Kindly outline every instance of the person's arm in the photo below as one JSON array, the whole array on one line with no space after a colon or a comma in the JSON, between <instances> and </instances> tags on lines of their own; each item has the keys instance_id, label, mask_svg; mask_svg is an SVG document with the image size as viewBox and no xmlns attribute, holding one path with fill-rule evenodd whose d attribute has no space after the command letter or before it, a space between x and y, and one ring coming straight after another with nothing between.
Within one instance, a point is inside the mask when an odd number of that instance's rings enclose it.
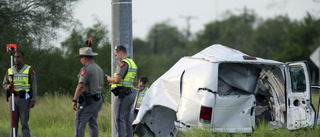
<instances>
[{"instance_id":1,"label":"person's arm","mask_svg":"<svg viewBox=\"0 0 320 137\"><path fill-rule=\"evenodd\" d=\"M118 84L116 83L120 83L123 76L118 74L117 73L116 77L113 77L113 78L106 74L104 75L107 77L107 81L111 83Z\"/></svg>"},{"instance_id":2,"label":"person's arm","mask_svg":"<svg viewBox=\"0 0 320 137\"><path fill-rule=\"evenodd\" d=\"M33 108L35 105L37 94L37 88L36 75L35 71L31 68L30 69L30 73L29 71L30 77L31 86L32 94L32 98L30 104L30 108Z\"/></svg>"},{"instance_id":3,"label":"person's arm","mask_svg":"<svg viewBox=\"0 0 320 137\"><path fill-rule=\"evenodd\" d=\"M128 64L126 62L122 61L123 62L119 63L119 65L116 71L116 76L114 77L112 77L106 74L104 75L107 77L107 81L111 83L117 84L121 82L121 80L126 73L128 69Z\"/></svg>"},{"instance_id":4,"label":"person's arm","mask_svg":"<svg viewBox=\"0 0 320 137\"><path fill-rule=\"evenodd\" d=\"M10 82L8 76L8 71L5 75L4 79L3 80L3 88L6 90L10 89L13 84L11 80Z\"/></svg>"},{"instance_id":5,"label":"person's arm","mask_svg":"<svg viewBox=\"0 0 320 137\"><path fill-rule=\"evenodd\" d=\"M85 87L84 83L79 83L77 86L75 94L73 100L77 100L80 96L80 94L84 91ZM73 102L72 104L73 108L73 110L76 110L77 108L77 102Z\"/></svg>"}]
</instances>

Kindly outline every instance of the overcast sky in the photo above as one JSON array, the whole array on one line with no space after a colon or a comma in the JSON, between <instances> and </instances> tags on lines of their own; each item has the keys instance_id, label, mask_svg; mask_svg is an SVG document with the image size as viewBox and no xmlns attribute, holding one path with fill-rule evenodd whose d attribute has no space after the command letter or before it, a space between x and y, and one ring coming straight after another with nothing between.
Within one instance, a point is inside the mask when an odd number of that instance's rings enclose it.
<instances>
[{"instance_id":1,"label":"overcast sky","mask_svg":"<svg viewBox=\"0 0 320 137\"><path fill-rule=\"evenodd\" d=\"M260 17L265 18L271 18L277 15L283 15L287 14L290 18L299 20L306 16L306 12L308 11L313 15L320 17L320 0L132 0L133 36L144 40L148 32L153 25L160 22L169 21L172 25L176 26L181 30L186 28L187 24L186 17L191 17L190 22L191 32L194 33L204 29L204 25L212 21L220 20L224 12L228 10L235 14L243 14L245 6L249 12L253 11ZM75 8L74 12L74 17L79 20L85 28L90 27L95 23L94 20L95 18L101 21L108 26L108 30L111 31L111 4L112 0L82 0ZM65 36L61 36L62 41Z\"/></svg>"}]
</instances>

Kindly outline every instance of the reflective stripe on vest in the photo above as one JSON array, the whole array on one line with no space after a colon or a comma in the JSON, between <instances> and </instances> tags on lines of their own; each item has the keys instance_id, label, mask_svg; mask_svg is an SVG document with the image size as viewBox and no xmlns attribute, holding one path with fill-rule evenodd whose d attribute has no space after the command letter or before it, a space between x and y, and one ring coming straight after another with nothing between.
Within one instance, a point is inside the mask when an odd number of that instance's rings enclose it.
<instances>
[{"instance_id":1,"label":"reflective stripe on vest","mask_svg":"<svg viewBox=\"0 0 320 137\"><path fill-rule=\"evenodd\" d=\"M139 93L139 95L138 99L137 104L140 104L140 106L145 95L148 90L148 88L147 86L144 90Z\"/></svg>"},{"instance_id":2,"label":"reflective stripe on vest","mask_svg":"<svg viewBox=\"0 0 320 137\"><path fill-rule=\"evenodd\" d=\"M121 60L121 62L123 61L127 63L128 65L128 69L127 73L124 78L122 78L120 83L114 84L112 84L111 88L116 88L117 86L132 87L133 87L133 83L136 75L137 69L137 67L135 63L132 59L128 58L124 58L126 59ZM116 75L118 74L114 73L114 77L116 77ZM117 68L117 70L119 66L118 64Z\"/></svg>"},{"instance_id":3,"label":"reflective stripe on vest","mask_svg":"<svg viewBox=\"0 0 320 137\"><path fill-rule=\"evenodd\" d=\"M24 91L29 92L31 87L30 83L29 82L29 71L31 67L32 66L24 65L21 70L20 70L18 74L15 67L14 66L13 73L12 72L11 70L13 69L9 68L8 71L9 81L12 81L12 76L9 76L13 74L14 75L14 91L17 92L21 91L22 90L26 90Z\"/></svg>"}]
</instances>

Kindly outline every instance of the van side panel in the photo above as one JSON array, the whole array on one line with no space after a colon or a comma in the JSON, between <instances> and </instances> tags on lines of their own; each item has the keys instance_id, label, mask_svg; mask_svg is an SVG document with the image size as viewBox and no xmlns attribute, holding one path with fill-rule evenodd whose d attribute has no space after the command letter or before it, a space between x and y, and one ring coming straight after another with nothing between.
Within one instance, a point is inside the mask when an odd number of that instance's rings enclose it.
<instances>
[{"instance_id":1,"label":"van side panel","mask_svg":"<svg viewBox=\"0 0 320 137\"><path fill-rule=\"evenodd\" d=\"M248 132L252 132L252 127L254 127L255 123L255 113L254 109L255 105L255 99L254 95L250 94L252 95L233 95L223 96L217 95L216 100L215 106L213 110L213 129L221 131L234 132L241 131L245 133Z\"/></svg>"}]
</instances>

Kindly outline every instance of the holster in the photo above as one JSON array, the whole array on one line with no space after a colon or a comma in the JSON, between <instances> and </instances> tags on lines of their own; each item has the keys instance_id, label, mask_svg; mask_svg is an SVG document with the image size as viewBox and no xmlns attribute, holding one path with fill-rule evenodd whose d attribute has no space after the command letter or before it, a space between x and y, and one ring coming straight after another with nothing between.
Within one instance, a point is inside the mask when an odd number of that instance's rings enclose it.
<instances>
[{"instance_id":1,"label":"holster","mask_svg":"<svg viewBox=\"0 0 320 137\"><path fill-rule=\"evenodd\" d=\"M86 103L87 105L91 105L92 103L93 98L92 98L91 94L85 93L84 94L86 99Z\"/></svg>"},{"instance_id":2,"label":"holster","mask_svg":"<svg viewBox=\"0 0 320 137\"><path fill-rule=\"evenodd\" d=\"M120 95L119 94L118 90L116 89L118 88L115 88L110 91L116 96Z\"/></svg>"},{"instance_id":3,"label":"holster","mask_svg":"<svg viewBox=\"0 0 320 137\"><path fill-rule=\"evenodd\" d=\"M20 98L25 98L26 92L25 90L22 90L18 92L14 92L17 93Z\"/></svg>"},{"instance_id":4,"label":"holster","mask_svg":"<svg viewBox=\"0 0 320 137\"><path fill-rule=\"evenodd\" d=\"M129 93L133 93L132 92L131 88L120 86L116 87L116 88L111 90L112 92L112 94L113 92L115 96L119 96L119 98L125 98L125 96L131 94Z\"/></svg>"},{"instance_id":5,"label":"holster","mask_svg":"<svg viewBox=\"0 0 320 137\"><path fill-rule=\"evenodd\" d=\"M92 95L92 97L95 101L99 101L102 97L103 99L102 93L97 93L99 94Z\"/></svg>"},{"instance_id":6,"label":"holster","mask_svg":"<svg viewBox=\"0 0 320 137\"><path fill-rule=\"evenodd\" d=\"M85 100L84 96L80 95L78 102L80 104L82 104Z\"/></svg>"},{"instance_id":7,"label":"holster","mask_svg":"<svg viewBox=\"0 0 320 137\"><path fill-rule=\"evenodd\" d=\"M91 105L93 100L97 101L103 96L99 95L101 96L97 95L93 95L93 97L91 94L83 92L82 95L80 95L78 103L81 104L85 102L87 105Z\"/></svg>"}]
</instances>

